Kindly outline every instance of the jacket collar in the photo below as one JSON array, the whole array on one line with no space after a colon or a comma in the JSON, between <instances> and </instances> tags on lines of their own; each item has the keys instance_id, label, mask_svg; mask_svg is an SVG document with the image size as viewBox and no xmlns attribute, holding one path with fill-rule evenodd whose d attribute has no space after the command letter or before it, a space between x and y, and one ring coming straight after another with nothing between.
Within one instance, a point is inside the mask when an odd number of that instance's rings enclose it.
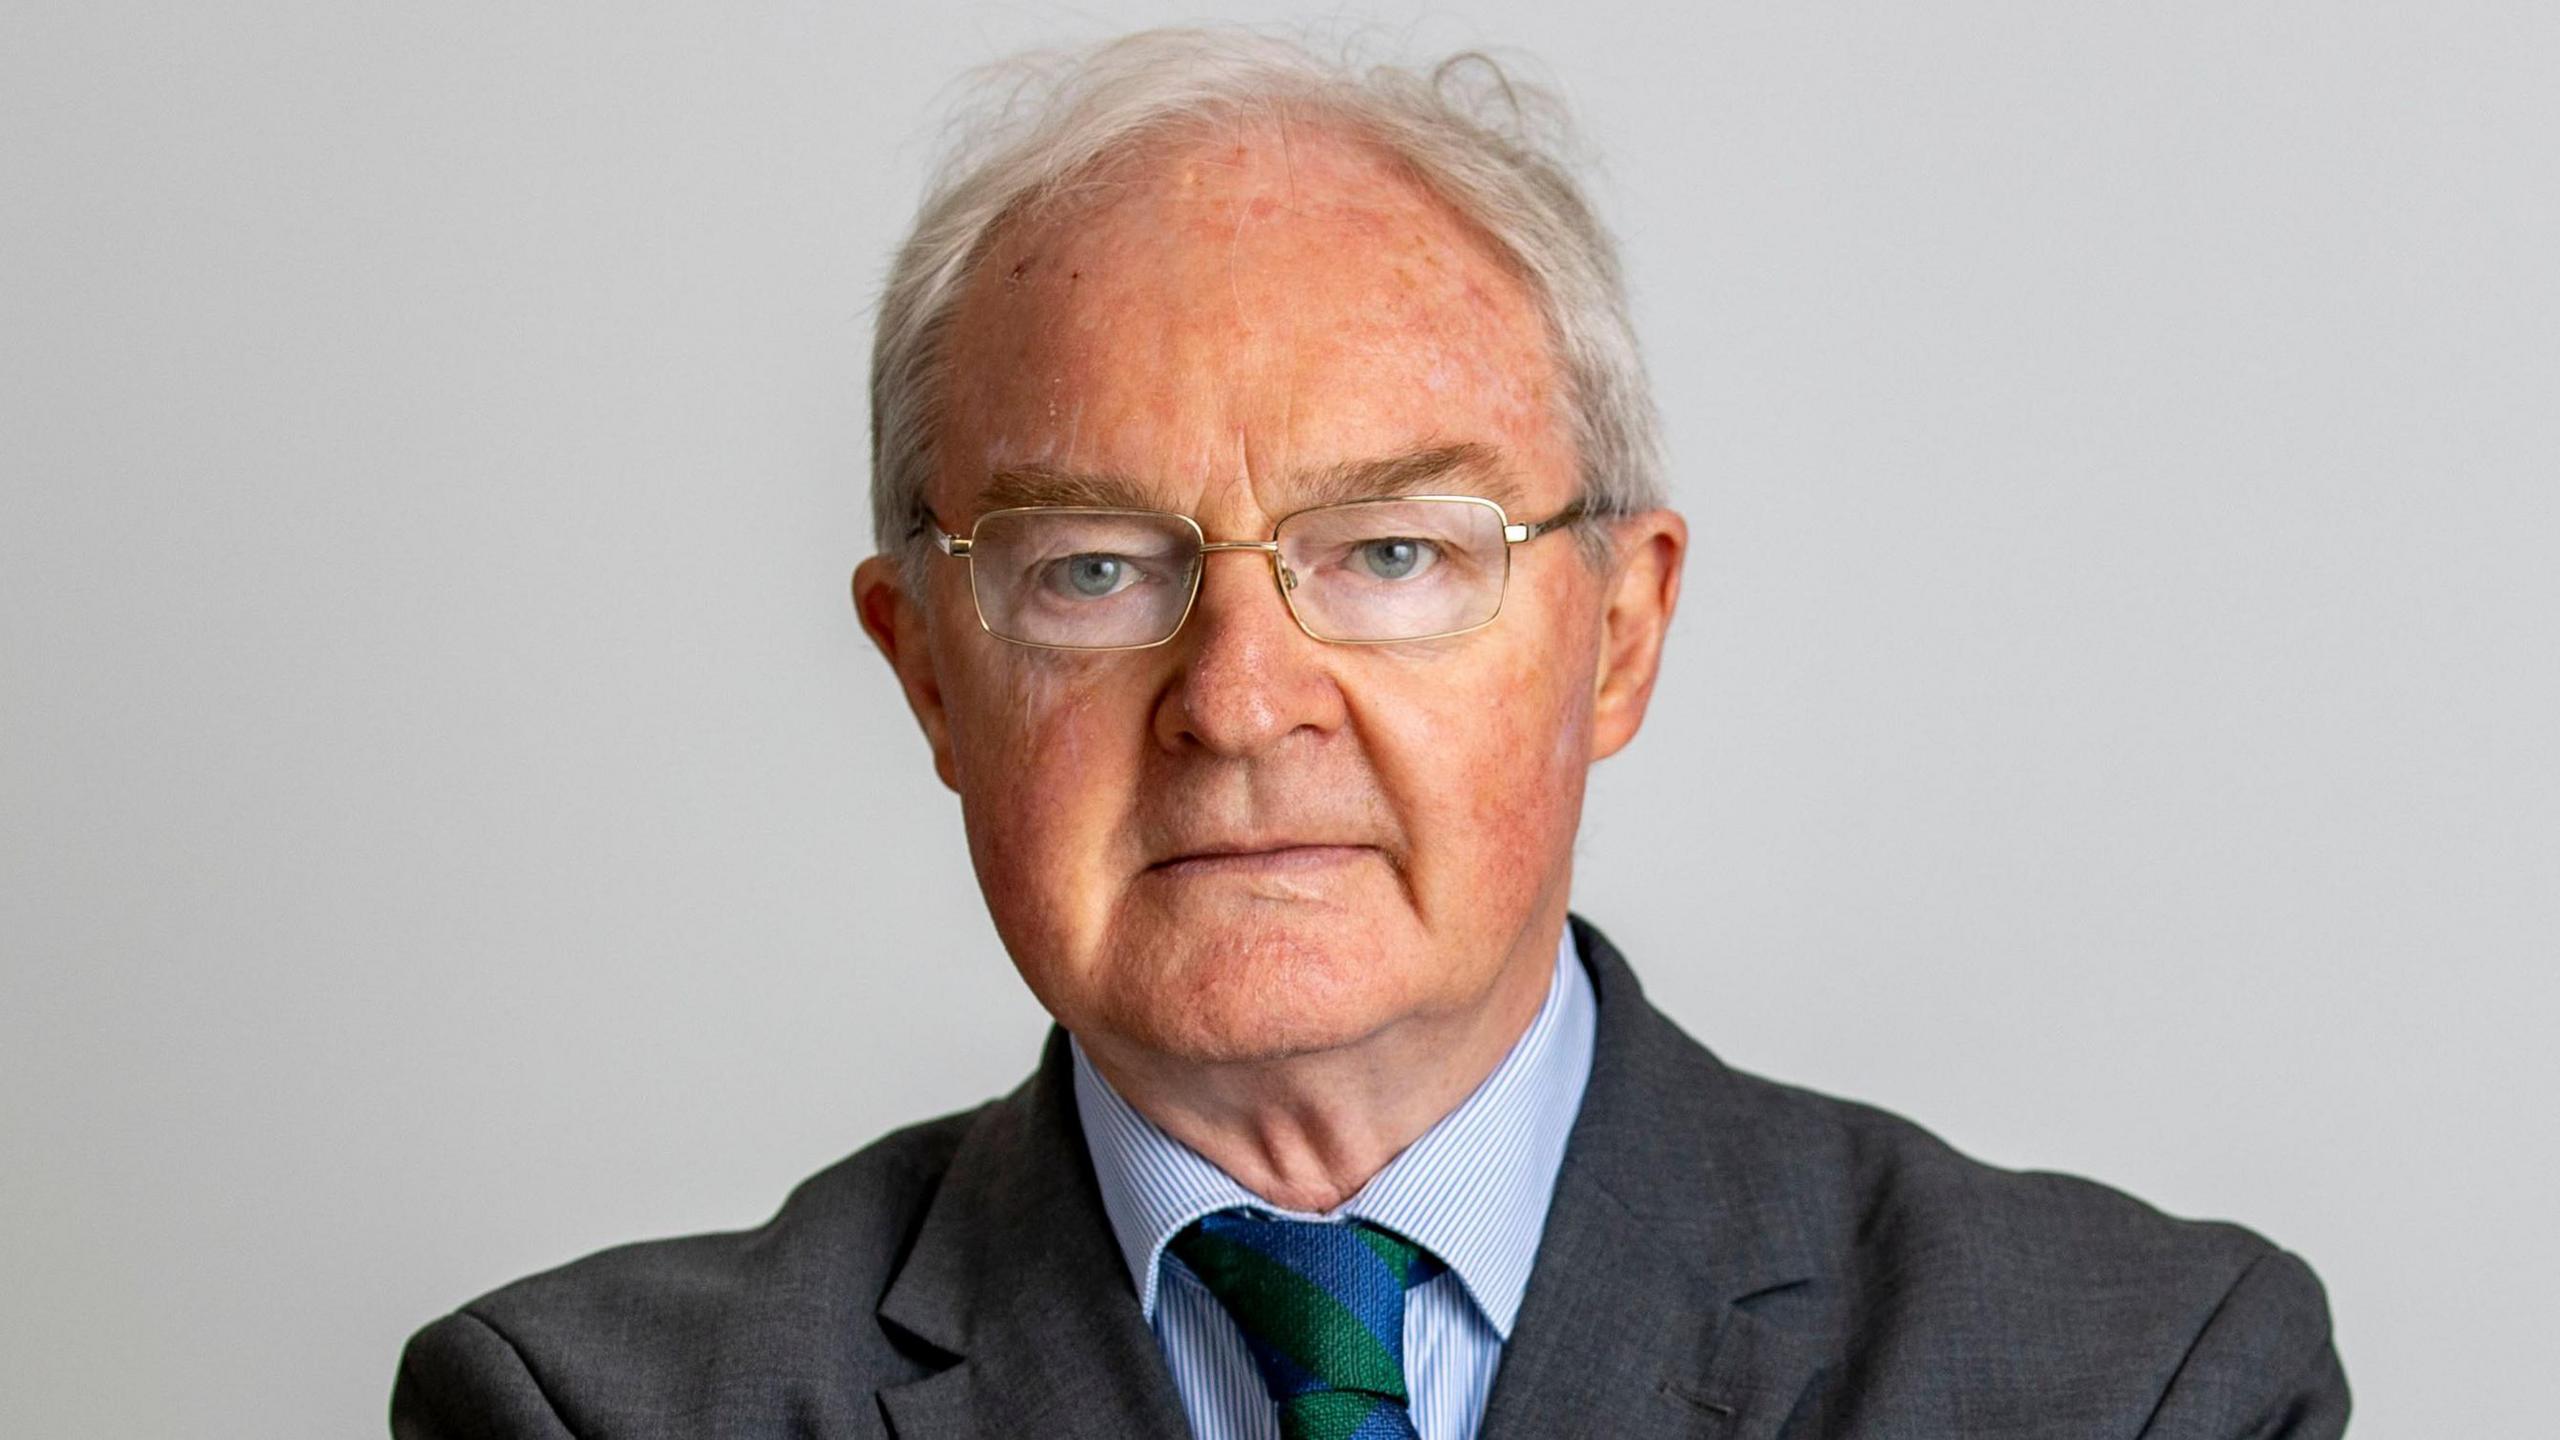
<instances>
[{"instance_id":1,"label":"jacket collar","mask_svg":"<svg viewBox=\"0 0 2560 1440\"><path fill-rule=\"evenodd\" d=\"M1807 1180L1790 1160L1804 1151L1788 1134L1791 1111L1772 1088L1729 1071L1645 1001L1630 968L1606 938L1578 917L1572 922L1600 1002L1593 1075L1567 1153L1541 1252L1479 1432L1488 1440L1581 1434L1580 1424L1612 1437L1775 1436L1819 1367L1821 1352L1812 1341L1755 1313L1755 1304L1819 1279L1821 1267L1796 1204Z\"/></svg>"},{"instance_id":2,"label":"jacket collar","mask_svg":"<svg viewBox=\"0 0 2560 1440\"><path fill-rule=\"evenodd\" d=\"M1114 1244L1079 1135L1064 1034L1053 1030L1040 1068L1025 1085L981 1114L957 1149L906 1261L879 1304L881 1321L955 1362L930 1377L881 1392L881 1405L900 1440L934 1437L1076 1437L1091 1440L1186 1433L1184 1414Z\"/></svg>"}]
</instances>

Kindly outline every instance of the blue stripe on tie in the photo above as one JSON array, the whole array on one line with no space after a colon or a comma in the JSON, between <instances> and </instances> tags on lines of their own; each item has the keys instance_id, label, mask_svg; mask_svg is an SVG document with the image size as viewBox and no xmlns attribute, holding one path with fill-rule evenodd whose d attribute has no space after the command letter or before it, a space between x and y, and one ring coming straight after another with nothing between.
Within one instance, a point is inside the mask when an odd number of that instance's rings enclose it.
<instances>
[{"instance_id":1,"label":"blue stripe on tie","mask_svg":"<svg viewBox=\"0 0 2560 1440\"><path fill-rule=\"evenodd\" d=\"M1292 1270L1348 1308L1391 1355L1402 1358L1405 1287L1382 1260L1344 1225L1317 1225L1274 1219L1260 1221L1224 1214L1202 1218L1201 1229L1249 1247Z\"/></svg>"},{"instance_id":2,"label":"blue stripe on tie","mask_svg":"<svg viewBox=\"0 0 2560 1440\"><path fill-rule=\"evenodd\" d=\"M1325 1387L1319 1379L1305 1370L1292 1358L1270 1347L1251 1334L1246 1334L1245 1338L1248 1348L1255 1356L1266 1384L1275 1399L1308 1393Z\"/></svg>"},{"instance_id":3,"label":"blue stripe on tie","mask_svg":"<svg viewBox=\"0 0 2560 1440\"><path fill-rule=\"evenodd\" d=\"M1415 1440L1416 1430L1410 1412L1405 1406L1382 1404L1345 1440Z\"/></svg>"}]
</instances>

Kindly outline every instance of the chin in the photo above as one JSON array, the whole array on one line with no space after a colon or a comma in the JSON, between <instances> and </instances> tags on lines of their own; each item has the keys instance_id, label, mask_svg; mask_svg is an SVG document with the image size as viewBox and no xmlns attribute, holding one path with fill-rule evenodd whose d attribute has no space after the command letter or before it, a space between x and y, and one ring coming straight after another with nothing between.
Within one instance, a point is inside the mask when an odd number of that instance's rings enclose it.
<instances>
[{"instance_id":1,"label":"chin","mask_svg":"<svg viewBox=\"0 0 2560 1440\"><path fill-rule=\"evenodd\" d=\"M1130 936L1113 989L1108 1028L1155 1053L1196 1062L1238 1063L1281 1059L1355 1045L1411 1012L1423 997L1416 966L1426 953L1420 945L1393 943L1400 930L1345 923L1342 914L1267 913L1245 906L1212 924L1193 923Z\"/></svg>"}]
</instances>

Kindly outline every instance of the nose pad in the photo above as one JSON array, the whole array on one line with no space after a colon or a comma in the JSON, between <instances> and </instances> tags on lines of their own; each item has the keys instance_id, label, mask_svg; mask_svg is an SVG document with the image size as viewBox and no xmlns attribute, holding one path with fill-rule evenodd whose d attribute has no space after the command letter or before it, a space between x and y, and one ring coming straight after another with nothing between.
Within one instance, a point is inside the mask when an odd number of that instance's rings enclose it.
<instances>
[{"instance_id":1,"label":"nose pad","mask_svg":"<svg viewBox=\"0 0 2560 1440\"><path fill-rule=\"evenodd\" d=\"M1192 563L1192 609L1186 621L1185 630L1201 624L1209 607L1209 596L1217 581L1217 568L1209 563L1219 550L1263 552L1251 558L1262 563L1241 565L1229 582L1242 586L1227 603L1269 605L1268 591L1257 603L1249 594L1262 583L1262 577L1253 572L1267 565L1269 574L1282 592L1280 614L1294 624L1294 603L1286 597L1299 586L1301 577L1271 545L1247 542L1208 544Z\"/></svg>"},{"instance_id":2,"label":"nose pad","mask_svg":"<svg viewBox=\"0 0 2560 1440\"><path fill-rule=\"evenodd\" d=\"M1213 556L1204 554L1195 564L1196 571L1193 624L1208 617L1202 613L1211 609L1210 596L1222 586L1235 587L1219 603L1219 608L1238 605L1249 607L1268 605L1273 597L1261 588L1264 583L1264 565L1270 562L1263 556L1238 555L1233 558L1240 563L1233 566L1237 573L1221 580L1218 566L1211 563Z\"/></svg>"}]
</instances>

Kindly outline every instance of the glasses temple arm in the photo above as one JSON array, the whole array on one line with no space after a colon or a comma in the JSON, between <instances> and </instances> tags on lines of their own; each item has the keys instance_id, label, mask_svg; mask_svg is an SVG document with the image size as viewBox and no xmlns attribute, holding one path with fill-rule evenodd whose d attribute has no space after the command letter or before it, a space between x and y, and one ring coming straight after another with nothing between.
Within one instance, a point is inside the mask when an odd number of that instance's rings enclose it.
<instances>
[{"instance_id":1,"label":"glasses temple arm","mask_svg":"<svg viewBox=\"0 0 2560 1440\"><path fill-rule=\"evenodd\" d=\"M1507 543L1516 544L1531 540L1551 531L1567 527L1586 517L1590 513L1584 504L1579 501L1541 522L1505 524L1504 537Z\"/></svg>"},{"instance_id":2,"label":"glasses temple arm","mask_svg":"<svg viewBox=\"0 0 2560 1440\"><path fill-rule=\"evenodd\" d=\"M929 507L919 506L913 519L909 535L919 537L928 532L934 536L936 547L943 555L966 557L972 550L972 537L952 534L942 528L937 517Z\"/></svg>"}]
</instances>

